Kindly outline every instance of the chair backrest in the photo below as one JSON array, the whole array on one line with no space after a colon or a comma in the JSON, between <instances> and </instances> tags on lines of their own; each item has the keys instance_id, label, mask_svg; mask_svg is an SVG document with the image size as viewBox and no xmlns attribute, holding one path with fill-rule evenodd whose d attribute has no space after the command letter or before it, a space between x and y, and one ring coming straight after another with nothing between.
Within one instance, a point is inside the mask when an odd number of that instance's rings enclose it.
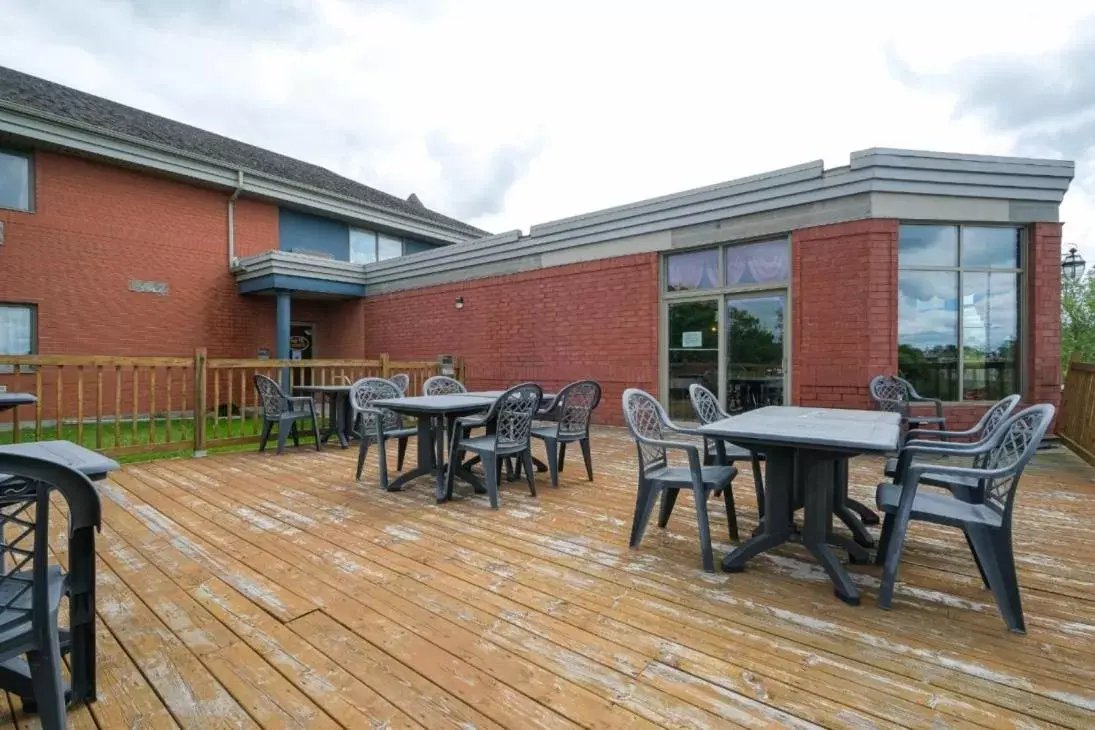
<instances>
[{"instance_id":1,"label":"chair backrest","mask_svg":"<svg viewBox=\"0 0 1095 730\"><path fill-rule=\"evenodd\" d=\"M991 406L983 415L974 428L979 434L980 441L991 438L999 427L1015 409L1021 399L1021 395L1016 394L1005 397Z\"/></svg>"},{"instance_id":2,"label":"chair backrest","mask_svg":"<svg viewBox=\"0 0 1095 730\"><path fill-rule=\"evenodd\" d=\"M597 382L590 380L573 382L563 387L557 395L552 407L557 417L558 431L559 435L587 435L592 411L598 404L601 397L601 387Z\"/></svg>"},{"instance_id":3,"label":"chair backrest","mask_svg":"<svg viewBox=\"0 0 1095 730\"><path fill-rule=\"evenodd\" d=\"M908 404L913 390L911 384L899 377L891 375L877 375L869 382L869 394L880 410L899 413L904 416L908 416Z\"/></svg>"},{"instance_id":4,"label":"chair backrest","mask_svg":"<svg viewBox=\"0 0 1095 730\"><path fill-rule=\"evenodd\" d=\"M402 394L406 395L410 384L410 376L405 373L398 373L391 376L389 380L395 384L400 390Z\"/></svg>"},{"instance_id":5,"label":"chair backrest","mask_svg":"<svg viewBox=\"0 0 1095 730\"><path fill-rule=\"evenodd\" d=\"M68 505L69 559L76 546L70 538L79 530L98 529L101 522L101 506L97 492L86 476L68 467L51 461L15 454L0 454L0 523L0 534L4 535L0 547L0 626L6 631L29 623L37 635L45 635L50 621L49 583L50 493L58 491ZM26 650L26 646L18 647L0 657L3 661Z\"/></svg>"},{"instance_id":6,"label":"chair backrest","mask_svg":"<svg viewBox=\"0 0 1095 730\"><path fill-rule=\"evenodd\" d=\"M1027 464L1034 455L1053 418L1055 410L1051 404L1039 404L1025 409L1011 416L999 426L995 435L997 441L988 454L980 468L998 475L982 479L986 505L1003 515L1006 523L1012 509L1018 482Z\"/></svg>"},{"instance_id":7,"label":"chair backrest","mask_svg":"<svg viewBox=\"0 0 1095 730\"><path fill-rule=\"evenodd\" d=\"M255 374L253 380L260 399L264 419L276 419L284 412L289 410L287 397L276 381L262 374Z\"/></svg>"},{"instance_id":8,"label":"chair backrest","mask_svg":"<svg viewBox=\"0 0 1095 730\"><path fill-rule=\"evenodd\" d=\"M367 408L375 408L374 402L383 399L399 398L403 397L403 393L391 380L375 377L365 377L352 384L349 397L350 403L355 415L355 422L361 417L362 436L376 436L376 414L361 411ZM400 415L382 408L383 414L383 424L385 429L395 429L402 428L402 419Z\"/></svg>"},{"instance_id":9,"label":"chair backrest","mask_svg":"<svg viewBox=\"0 0 1095 730\"><path fill-rule=\"evenodd\" d=\"M655 398L641 389L629 388L623 392L623 411L629 431L636 440L638 453L640 472L645 473L652 469L667 465L666 448L648 441L663 441L665 437L665 427L669 420L662 407Z\"/></svg>"},{"instance_id":10,"label":"chair backrest","mask_svg":"<svg viewBox=\"0 0 1095 730\"><path fill-rule=\"evenodd\" d=\"M423 394L427 396L447 395L458 394L467 392L466 387L459 381L453 378L446 376L438 375L428 378L423 385Z\"/></svg>"},{"instance_id":11,"label":"chair backrest","mask_svg":"<svg viewBox=\"0 0 1095 730\"><path fill-rule=\"evenodd\" d=\"M702 385L695 383L689 386L689 394L692 407L695 415L702 425L728 418L729 414L722 409L715 394Z\"/></svg>"},{"instance_id":12,"label":"chair backrest","mask_svg":"<svg viewBox=\"0 0 1095 730\"><path fill-rule=\"evenodd\" d=\"M509 389L499 397L496 407L495 422L497 445L501 447L521 447L527 445L529 441L533 422L542 398L542 389L534 383L523 383Z\"/></svg>"}]
</instances>

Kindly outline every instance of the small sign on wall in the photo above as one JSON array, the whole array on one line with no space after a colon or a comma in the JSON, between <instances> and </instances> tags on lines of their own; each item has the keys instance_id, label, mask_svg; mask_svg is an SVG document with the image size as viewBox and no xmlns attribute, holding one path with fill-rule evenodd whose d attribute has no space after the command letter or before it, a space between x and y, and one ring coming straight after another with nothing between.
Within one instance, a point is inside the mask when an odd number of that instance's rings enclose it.
<instances>
[{"instance_id":1,"label":"small sign on wall","mask_svg":"<svg viewBox=\"0 0 1095 730\"><path fill-rule=\"evenodd\" d=\"M130 280L128 286L129 291L140 293L151 293L166 297L169 293L169 288L166 282Z\"/></svg>"},{"instance_id":2,"label":"small sign on wall","mask_svg":"<svg viewBox=\"0 0 1095 730\"><path fill-rule=\"evenodd\" d=\"M691 331L682 333L682 347L687 348L695 348L702 347L702 343L703 335L702 331Z\"/></svg>"},{"instance_id":3,"label":"small sign on wall","mask_svg":"<svg viewBox=\"0 0 1095 730\"><path fill-rule=\"evenodd\" d=\"M257 355L258 359L266 360L270 358L270 352L269 348L262 347L258 349Z\"/></svg>"}]
</instances>

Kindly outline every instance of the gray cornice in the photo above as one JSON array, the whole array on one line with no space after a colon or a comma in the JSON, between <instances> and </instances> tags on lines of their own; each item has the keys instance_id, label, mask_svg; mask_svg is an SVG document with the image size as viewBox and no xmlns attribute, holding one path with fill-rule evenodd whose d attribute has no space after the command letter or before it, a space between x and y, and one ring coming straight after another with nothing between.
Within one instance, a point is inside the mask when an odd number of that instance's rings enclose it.
<instances>
[{"instance_id":1,"label":"gray cornice","mask_svg":"<svg viewBox=\"0 0 1095 730\"><path fill-rule=\"evenodd\" d=\"M359 264L276 250L272 250L241 259L233 269L237 282L273 275L301 277L361 285L365 283L364 267Z\"/></svg>"}]
</instances>

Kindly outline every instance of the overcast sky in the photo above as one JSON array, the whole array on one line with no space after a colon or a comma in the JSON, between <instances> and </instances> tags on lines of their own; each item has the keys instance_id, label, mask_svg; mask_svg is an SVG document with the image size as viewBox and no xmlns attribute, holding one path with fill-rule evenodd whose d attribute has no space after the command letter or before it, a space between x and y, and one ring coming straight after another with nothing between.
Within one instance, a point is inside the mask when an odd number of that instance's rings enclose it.
<instances>
[{"instance_id":1,"label":"overcast sky","mask_svg":"<svg viewBox=\"0 0 1095 730\"><path fill-rule=\"evenodd\" d=\"M315 163L403 197L415 191L426 205L490 230L526 229L534 223L822 158L828 166L844 165L853 150L885 146L973 153L1061 157L1077 161L1077 177L1062 209L1066 241L1079 243L1087 261L1095 262L1095 8L1087 1L932 1L904 4L856 1L735 3L724 0L558 0L537 3L513 0L0 0L0 63Z\"/></svg>"}]
</instances>

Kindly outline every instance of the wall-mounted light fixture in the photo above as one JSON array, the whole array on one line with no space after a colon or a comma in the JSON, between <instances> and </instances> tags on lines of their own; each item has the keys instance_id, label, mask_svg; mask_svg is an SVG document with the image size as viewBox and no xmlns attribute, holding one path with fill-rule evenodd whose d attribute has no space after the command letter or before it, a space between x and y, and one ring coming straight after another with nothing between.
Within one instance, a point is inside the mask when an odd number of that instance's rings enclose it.
<instances>
[{"instance_id":1,"label":"wall-mounted light fixture","mask_svg":"<svg viewBox=\"0 0 1095 730\"><path fill-rule=\"evenodd\" d=\"M464 300L462 296L456 298L455 303L455 309L459 310L464 307Z\"/></svg>"}]
</instances>

